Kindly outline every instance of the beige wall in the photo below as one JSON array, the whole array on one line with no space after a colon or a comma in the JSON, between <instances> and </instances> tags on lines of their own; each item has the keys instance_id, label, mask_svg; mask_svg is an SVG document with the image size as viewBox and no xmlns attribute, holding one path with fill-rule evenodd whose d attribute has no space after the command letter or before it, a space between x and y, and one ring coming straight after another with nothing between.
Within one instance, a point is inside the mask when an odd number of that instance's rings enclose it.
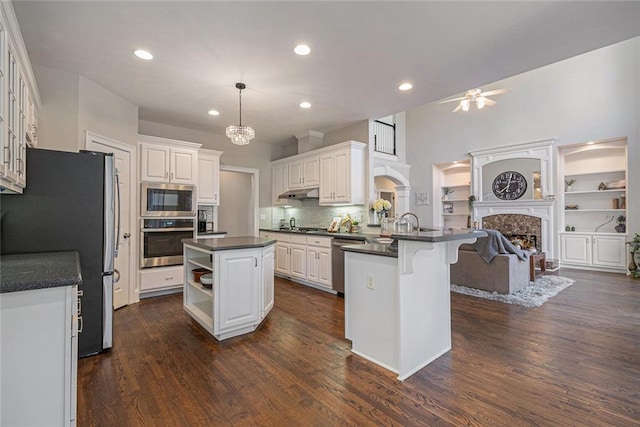
<instances>
[{"instance_id":1,"label":"beige wall","mask_svg":"<svg viewBox=\"0 0 640 427\"><path fill-rule=\"evenodd\" d=\"M351 140L353 140L367 143L369 138L369 127L368 120L364 120L351 125L325 133L323 140L323 146L327 146Z\"/></svg>"}]
</instances>

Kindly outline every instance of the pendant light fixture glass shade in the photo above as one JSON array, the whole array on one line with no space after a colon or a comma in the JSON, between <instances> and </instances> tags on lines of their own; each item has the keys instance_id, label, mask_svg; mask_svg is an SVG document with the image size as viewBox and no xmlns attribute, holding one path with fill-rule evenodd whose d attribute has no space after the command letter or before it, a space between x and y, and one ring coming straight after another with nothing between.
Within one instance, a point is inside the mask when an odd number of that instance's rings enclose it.
<instances>
[{"instance_id":1,"label":"pendant light fixture glass shade","mask_svg":"<svg viewBox=\"0 0 640 427\"><path fill-rule=\"evenodd\" d=\"M241 91L247 87L244 83L236 83L235 87L239 90L239 125L231 125L226 128L226 136L230 138L232 142L237 145L245 145L249 144L251 139L255 138L255 132L253 128L246 126L242 126L242 112Z\"/></svg>"}]
</instances>

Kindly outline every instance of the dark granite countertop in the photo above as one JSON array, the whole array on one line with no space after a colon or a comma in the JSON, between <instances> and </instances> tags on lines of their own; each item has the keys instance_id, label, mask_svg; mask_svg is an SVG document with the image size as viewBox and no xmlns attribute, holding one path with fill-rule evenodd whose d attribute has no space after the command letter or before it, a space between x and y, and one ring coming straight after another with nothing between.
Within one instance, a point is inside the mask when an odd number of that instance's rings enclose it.
<instances>
[{"instance_id":1,"label":"dark granite countertop","mask_svg":"<svg viewBox=\"0 0 640 427\"><path fill-rule=\"evenodd\" d=\"M367 244L341 246L340 249L344 251L362 253L372 255L376 255L397 258L398 254L397 250L393 250L390 248L390 244L376 243L365 243Z\"/></svg>"},{"instance_id":2,"label":"dark granite countertop","mask_svg":"<svg viewBox=\"0 0 640 427\"><path fill-rule=\"evenodd\" d=\"M5 255L0 257L0 293L4 293L66 286L81 285L82 279L78 252L73 251L57 252Z\"/></svg>"},{"instance_id":3,"label":"dark granite countertop","mask_svg":"<svg viewBox=\"0 0 640 427\"><path fill-rule=\"evenodd\" d=\"M265 247L276 243L275 239L262 238L251 236L242 236L240 237L227 237L220 239L184 239L183 244L191 245L209 251L216 251L240 249L256 248Z\"/></svg>"},{"instance_id":4,"label":"dark granite countertop","mask_svg":"<svg viewBox=\"0 0 640 427\"><path fill-rule=\"evenodd\" d=\"M268 228L261 228L260 231L276 232L281 233L311 235L322 236L358 241L372 241L379 236L379 229L374 232L356 232L352 233L340 232L329 232L324 230L316 231L293 231L288 229Z\"/></svg>"},{"instance_id":5,"label":"dark granite countertop","mask_svg":"<svg viewBox=\"0 0 640 427\"><path fill-rule=\"evenodd\" d=\"M390 238L398 240L405 240L427 242L433 243L460 240L472 238L486 237L487 233L481 230L471 229L438 228L427 231L414 232L408 233L392 234Z\"/></svg>"}]
</instances>

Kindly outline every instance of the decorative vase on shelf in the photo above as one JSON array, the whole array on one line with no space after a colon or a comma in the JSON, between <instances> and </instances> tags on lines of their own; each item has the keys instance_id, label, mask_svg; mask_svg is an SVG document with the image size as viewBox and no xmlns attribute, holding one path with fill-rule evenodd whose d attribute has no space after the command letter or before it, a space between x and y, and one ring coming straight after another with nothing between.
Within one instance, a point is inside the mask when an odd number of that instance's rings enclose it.
<instances>
[{"instance_id":1,"label":"decorative vase on shelf","mask_svg":"<svg viewBox=\"0 0 640 427\"><path fill-rule=\"evenodd\" d=\"M626 231L626 225L624 224L619 224L614 227L616 232L621 233L627 232Z\"/></svg>"},{"instance_id":2,"label":"decorative vase on shelf","mask_svg":"<svg viewBox=\"0 0 640 427\"><path fill-rule=\"evenodd\" d=\"M379 211L381 212L377 212L378 222L380 224L382 224L383 219L386 217L386 212L384 211Z\"/></svg>"},{"instance_id":3,"label":"decorative vase on shelf","mask_svg":"<svg viewBox=\"0 0 640 427\"><path fill-rule=\"evenodd\" d=\"M629 272L634 272L638 267L636 263L640 261L640 252L631 252L630 255L630 261L628 267Z\"/></svg>"},{"instance_id":4,"label":"decorative vase on shelf","mask_svg":"<svg viewBox=\"0 0 640 427\"><path fill-rule=\"evenodd\" d=\"M573 189L572 185L568 185L566 188L566 192L572 192L573 190Z\"/></svg>"}]
</instances>

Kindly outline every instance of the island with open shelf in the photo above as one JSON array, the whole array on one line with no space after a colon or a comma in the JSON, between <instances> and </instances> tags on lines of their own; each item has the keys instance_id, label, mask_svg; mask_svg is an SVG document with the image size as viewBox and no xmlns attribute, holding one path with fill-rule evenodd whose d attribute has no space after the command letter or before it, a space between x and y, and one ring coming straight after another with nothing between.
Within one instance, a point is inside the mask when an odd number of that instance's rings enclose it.
<instances>
[{"instance_id":1,"label":"island with open shelf","mask_svg":"<svg viewBox=\"0 0 640 427\"><path fill-rule=\"evenodd\" d=\"M253 237L232 237L223 239L184 239L184 310L198 323L219 341L254 331L272 309L274 302L274 247L276 240L267 238ZM205 269L211 272L213 281L209 288L194 279L193 269Z\"/></svg>"}]
</instances>

